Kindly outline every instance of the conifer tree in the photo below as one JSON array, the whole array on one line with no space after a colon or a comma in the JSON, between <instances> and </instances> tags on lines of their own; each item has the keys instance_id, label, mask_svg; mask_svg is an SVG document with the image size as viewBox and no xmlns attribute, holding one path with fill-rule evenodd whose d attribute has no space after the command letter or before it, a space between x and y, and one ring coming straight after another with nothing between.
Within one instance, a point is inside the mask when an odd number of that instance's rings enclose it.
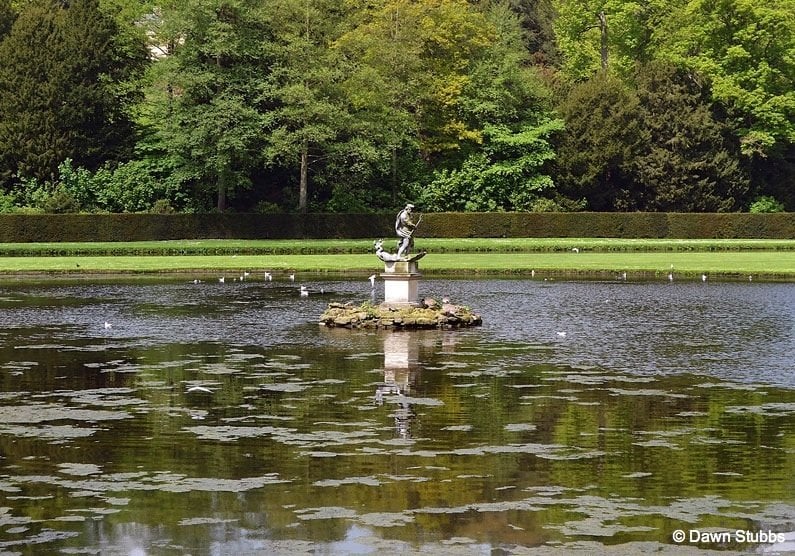
<instances>
[{"instance_id":1,"label":"conifer tree","mask_svg":"<svg viewBox=\"0 0 795 556\"><path fill-rule=\"evenodd\" d=\"M9 0L0 0L0 40L1 42L10 30L16 17L16 13L12 8Z\"/></svg>"},{"instance_id":2,"label":"conifer tree","mask_svg":"<svg viewBox=\"0 0 795 556\"><path fill-rule=\"evenodd\" d=\"M37 0L24 7L0 47L0 179L7 187L15 176L44 180L53 179L60 163L69 158L78 166L95 169L105 161L123 159L132 147L134 136L127 110L134 97L132 92L120 85L146 60L143 48L134 56L117 48L115 22L100 11L97 0L75 0L66 5Z\"/></svg>"},{"instance_id":3,"label":"conifer tree","mask_svg":"<svg viewBox=\"0 0 795 556\"><path fill-rule=\"evenodd\" d=\"M638 77L639 119L641 123L643 139L641 148L629 165L636 187L634 193L636 209L655 211L686 212L721 212L737 210L744 206L749 186L748 179L738 162L740 155L739 141L732 137L732 128L717 119L711 110L707 91L702 89L684 72L666 63L653 63L641 68Z\"/></svg>"}]
</instances>

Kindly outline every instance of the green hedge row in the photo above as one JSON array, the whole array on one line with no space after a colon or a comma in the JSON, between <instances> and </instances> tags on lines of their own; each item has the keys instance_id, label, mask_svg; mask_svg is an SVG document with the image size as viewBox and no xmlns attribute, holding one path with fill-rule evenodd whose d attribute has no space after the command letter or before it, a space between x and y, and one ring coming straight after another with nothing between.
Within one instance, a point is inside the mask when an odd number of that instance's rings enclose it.
<instances>
[{"instance_id":1,"label":"green hedge row","mask_svg":"<svg viewBox=\"0 0 795 556\"><path fill-rule=\"evenodd\" d=\"M250 214L170 215L148 214L80 214L34 215L2 214L0 218L0 243L50 242L141 241L187 239L279 239L390 238L394 236L394 214L278 214L270 215ZM457 237L576 237L699 239L795 239L795 213L754 214L742 213L715 214L675 213L583 213L429 213L424 216L417 236L434 238Z\"/></svg>"},{"instance_id":2,"label":"green hedge row","mask_svg":"<svg viewBox=\"0 0 795 556\"><path fill-rule=\"evenodd\" d=\"M206 215L180 214L169 215L151 214L40 214L33 215L0 214L0 242L11 243L46 242L143 241L185 239L286 239L309 238L359 238L394 235L392 217L387 215L298 214L210 214Z\"/></svg>"},{"instance_id":3,"label":"green hedge row","mask_svg":"<svg viewBox=\"0 0 795 556\"><path fill-rule=\"evenodd\" d=\"M422 221L421 235L427 237L576 237L690 239L795 239L795 213L756 214L738 213L606 213L581 212L577 213L464 213L428 214Z\"/></svg>"}]
</instances>

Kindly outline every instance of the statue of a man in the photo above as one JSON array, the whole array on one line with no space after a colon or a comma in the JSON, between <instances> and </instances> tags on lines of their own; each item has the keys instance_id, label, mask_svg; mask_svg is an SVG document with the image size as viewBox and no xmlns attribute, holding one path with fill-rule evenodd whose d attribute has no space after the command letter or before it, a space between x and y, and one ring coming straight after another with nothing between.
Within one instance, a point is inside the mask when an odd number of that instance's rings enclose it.
<instances>
[{"instance_id":1,"label":"statue of a man","mask_svg":"<svg viewBox=\"0 0 795 556\"><path fill-rule=\"evenodd\" d=\"M414 205L409 203L405 207L397 216L395 226L396 233L400 239L398 241L397 257L401 258L408 255L413 247L413 234L418 224L412 220L412 212Z\"/></svg>"}]
</instances>

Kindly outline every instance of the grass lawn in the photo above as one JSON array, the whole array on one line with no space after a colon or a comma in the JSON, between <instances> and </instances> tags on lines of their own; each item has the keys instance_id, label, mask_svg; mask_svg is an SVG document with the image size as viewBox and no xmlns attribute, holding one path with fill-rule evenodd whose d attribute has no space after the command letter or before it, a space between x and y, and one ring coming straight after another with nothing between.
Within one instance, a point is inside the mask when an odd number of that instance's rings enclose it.
<instances>
[{"instance_id":1,"label":"grass lawn","mask_svg":"<svg viewBox=\"0 0 795 556\"><path fill-rule=\"evenodd\" d=\"M795 240L629 240L580 238L440 239L417 238L417 249L427 249L429 253L420 263L422 273L429 274L481 273L543 273L551 275L611 275L626 272L630 275L665 276L673 269L677 276L700 277L703 272L711 276L744 278L748 276L795 281ZM161 242L54 244L0 244L0 274L47 273L82 273L228 272L257 271L288 272L371 273L381 270L381 263L371 251L372 242L368 240L207 240L203 241Z\"/></svg>"}]
</instances>

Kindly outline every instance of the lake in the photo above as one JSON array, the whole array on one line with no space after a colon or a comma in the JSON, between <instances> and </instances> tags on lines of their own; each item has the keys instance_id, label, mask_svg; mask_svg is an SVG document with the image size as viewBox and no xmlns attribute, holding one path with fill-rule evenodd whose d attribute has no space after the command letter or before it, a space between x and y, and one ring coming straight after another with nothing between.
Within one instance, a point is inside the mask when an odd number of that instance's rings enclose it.
<instances>
[{"instance_id":1,"label":"lake","mask_svg":"<svg viewBox=\"0 0 795 556\"><path fill-rule=\"evenodd\" d=\"M483 327L458 330L385 332L326 329L316 323L329 301L379 301L383 283L372 293L366 278L274 275L273 282L254 272L244 280L206 276L102 278L3 279L0 288L0 552L11 554L374 554L379 553L487 554L636 552L682 549L769 553L795 548L795 284L697 281L573 281L514 278L423 279L420 294L471 306L483 316ZM309 297L298 296L299 283L309 287Z\"/></svg>"}]
</instances>

